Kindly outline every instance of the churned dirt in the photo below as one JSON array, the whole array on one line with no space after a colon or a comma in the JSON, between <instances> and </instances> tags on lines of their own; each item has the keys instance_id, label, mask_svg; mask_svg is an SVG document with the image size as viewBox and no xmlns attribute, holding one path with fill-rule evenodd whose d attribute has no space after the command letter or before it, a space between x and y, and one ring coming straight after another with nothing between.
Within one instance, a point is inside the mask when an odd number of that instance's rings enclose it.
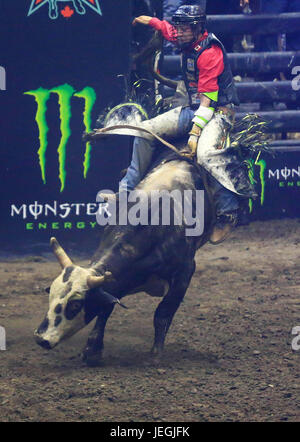
<instances>
[{"instance_id":1,"label":"churned dirt","mask_svg":"<svg viewBox=\"0 0 300 442\"><path fill-rule=\"evenodd\" d=\"M51 351L42 350L34 342L33 331L40 323L47 309L48 299L44 290L59 272L58 263L49 255L18 257L2 259L0 271L0 324L7 329L7 351L0 351L0 421L185 421L300 421L300 352L292 349L292 328L300 325L300 220L278 220L270 222L259 222L237 229L230 240L216 247L206 244L197 254L197 269L184 301L176 315L167 338L165 356L159 367L152 364L149 354L153 336L152 317L158 301L143 294L126 297L124 302L130 309L116 308L106 328L104 361L102 367L88 369L81 360L80 355L91 325ZM86 265L88 260L77 256L76 263Z\"/></svg>"}]
</instances>

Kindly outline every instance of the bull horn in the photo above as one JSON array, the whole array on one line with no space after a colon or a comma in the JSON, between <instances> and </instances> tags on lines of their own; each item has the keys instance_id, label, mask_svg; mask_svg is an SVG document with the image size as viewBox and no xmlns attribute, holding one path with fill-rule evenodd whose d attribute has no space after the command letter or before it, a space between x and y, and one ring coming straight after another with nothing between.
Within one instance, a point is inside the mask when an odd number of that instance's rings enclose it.
<instances>
[{"instance_id":1,"label":"bull horn","mask_svg":"<svg viewBox=\"0 0 300 442\"><path fill-rule=\"evenodd\" d=\"M69 266L72 266L73 264L71 260L63 249L60 245L56 239L57 238L52 237L50 240L50 244L52 248L54 254L58 260L60 264L63 269Z\"/></svg>"},{"instance_id":2,"label":"bull horn","mask_svg":"<svg viewBox=\"0 0 300 442\"><path fill-rule=\"evenodd\" d=\"M155 71L154 72L153 68L151 73L154 78L161 83L167 86L176 90L179 82L174 80L172 80Z\"/></svg>"},{"instance_id":3,"label":"bull horn","mask_svg":"<svg viewBox=\"0 0 300 442\"><path fill-rule=\"evenodd\" d=\"M163 38L160 32L156 30L153 36L143 49L137 54L133 55L133 60L136 64L136 62L147 63L150 59L151 61L156 52L161 52L163 45Z\"/></svg>"},{"instance_id":4,"label":"bull horn","mask_svg":"<svg viewBox=\"0 0 300 442\"><path fill-rule=\"evenodd\" d=\"M141 52L133 56L134 63L141 62L145 64L151 74L156 80L165 85L176 90L178 85L178 81L172 80L164 76L157 72L157 70L153 68L153 59L158 53L162 51L163 43L163 38L160 32L155 31L154 35L145 47L141 51Z\"/></svg>"},{"instance_id":5,"label":"bull horn","mask_svg":"<svg viewBox=\"0 0 300 442\"><path fill-rule=\"evenodd\" d=\"M91 276L93 275L88 276L87 280L87 284L90 289L95 288L99 286L105 282L106 281L112 278L112 273L107 271L101 276Z\"/></svg>"}]
</instances>

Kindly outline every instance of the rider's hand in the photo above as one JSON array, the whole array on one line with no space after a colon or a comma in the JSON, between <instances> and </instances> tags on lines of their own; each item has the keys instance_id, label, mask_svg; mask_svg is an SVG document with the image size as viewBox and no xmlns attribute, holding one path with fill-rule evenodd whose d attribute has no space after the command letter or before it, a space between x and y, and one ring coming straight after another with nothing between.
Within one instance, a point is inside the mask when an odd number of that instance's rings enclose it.
<instances>
[{"instance_id":1,"label":"rider's hand","mask_svg":"<svg viewBox=\"0 0 300 442\"><path fill-rule=\"evenodd\" d=\"M143 15L138 17L137 17L133 20L132 25L141 24L145 25L149 25L149 23L152 18L153 17Z\"/></svg>"},{"instance_id":2,"label":"rider's hand","mask_svg":"<svg viewBox=\"0 0 300 442\"><path fill-rule=\"evenodd\" d=\"M201 134L201 128L195 124L194 123L191 132L189 133L190 135L188 142L188 146L190 149L192 154L195 155L197 150L198 141Z\"/></svg>"},{"instance_id":3,"label":"rider's hand","mask_svg":"<svg viewBox=\"0 0 300 442\"><path fill-rule=\"evenodd\" d=\"M249 0L240 0L240 7L243 8L247 5L249 5Z\"/></svg>"},{"instance_id":4,"label":"rider's hand","mask_svg":"<svg viewBox=\"0 0 300 442\"><path fill-rule=\"evenodd\" d=\"M191 135L189 138L188 142L188 146L191 151L192 154L194 154L196 153L199 137L195 135Z\"/></svg>"}]
</instances>

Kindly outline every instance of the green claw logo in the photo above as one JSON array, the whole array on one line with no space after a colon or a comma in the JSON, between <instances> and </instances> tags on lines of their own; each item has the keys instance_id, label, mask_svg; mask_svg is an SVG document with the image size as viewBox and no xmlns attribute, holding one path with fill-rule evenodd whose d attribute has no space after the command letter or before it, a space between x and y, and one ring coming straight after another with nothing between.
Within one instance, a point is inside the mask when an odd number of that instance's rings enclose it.
<instances>
[{"instance_id":1,"label":"green claw logo","mask_svg":"<svg viewBox=\"0 0 300 442\"><path fill-rule=\"evenodd\" d=\"M259 166L259 175L261 188L260 199L260 203L262 207L264 205L265 197L265 191L266 183L265 179L266 161L262 159L258 161L250 160L251 159L248 160L249 176L250 180L252 184L256 183L255 177L256 173L255 166ZM252 212L253 208L253 202L251 198L249 201L249 211Z\"/></svg>"},{"instance_id":2,"label":"green claw logo","mask_svg":"<svg viewBox=\"0 0 300 442\"><path fill-rule=\"evenodd\" d=\"M83 98L85 105L83 115L83 122L87 133L91 130L91 115L96 99L96 93L94 89L90 87L86 87L78 93L74 88L67 84L48 89L41 88L25 92L24 94L34 96L37 106L37 110L35 119L39 130L39 137L40 145L38 151L39 161L43 183L46 184L46 153L48 145L48 136L49 129L46 117L48 100L52 94L56 94L58 98L60 122L61 139L57 150L59 162L59 177L61 185L60 191L64 191L66 179L66 171L65 167L66 161L66 152L67 144L71 134L70 123L72 115L71 106L71 101L72 97ZM91 144L87 141L83 164L83 175L85 179L90 166Z\"/></svg>"}]
</instances>

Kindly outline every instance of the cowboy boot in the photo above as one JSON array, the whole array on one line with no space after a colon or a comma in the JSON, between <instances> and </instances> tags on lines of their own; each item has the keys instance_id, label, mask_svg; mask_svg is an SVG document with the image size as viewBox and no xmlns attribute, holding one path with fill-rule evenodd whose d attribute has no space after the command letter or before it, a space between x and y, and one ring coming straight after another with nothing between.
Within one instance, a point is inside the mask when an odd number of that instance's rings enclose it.
<instances>
[{"instance_id":1,"label":"cowboy boot","mask_svg":"<svg viewBox=\"0 0 300 442\"><path fill-rule=\"evenodd\" d=\"M238 220L238 212L237 210L230 213L227 213L217 216L216 224L214 226L210 239L211 244L216 245L217 245L221 243L230 236L236 225Z\"/></svg>"}]
</instances>

